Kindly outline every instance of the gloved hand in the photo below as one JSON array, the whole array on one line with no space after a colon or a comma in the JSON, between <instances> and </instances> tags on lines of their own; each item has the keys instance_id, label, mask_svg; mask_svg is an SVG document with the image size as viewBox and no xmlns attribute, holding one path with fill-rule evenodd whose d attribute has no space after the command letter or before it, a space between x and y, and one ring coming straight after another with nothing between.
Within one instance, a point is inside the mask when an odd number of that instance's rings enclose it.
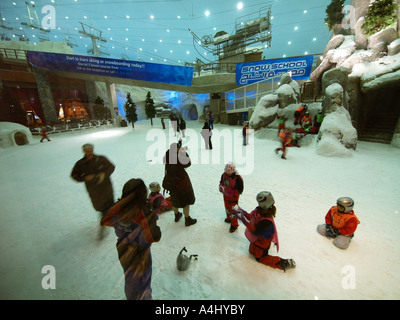
<instances>
[{"instance_id":1,"label":"gloved hand","mask_svg":"<svg viewBox=\"0 0 400 320\"><path fill-rule=\"evenodd\" d=\"M219 185L219 191L224 194L225 190L225 187L221 185Z\"/></svg>"},{"instance_id":2,"label":"gloved hand","mask_svg":"<svg viewBox=\"0 0 400 320\"><path fill-rule=\"evenodd\" d=\"M341 235L340 234L339 230L333 227L332 225L326 224L326 236L329 237L335 238L337 235Z\"/></svg>"}]
</instances>

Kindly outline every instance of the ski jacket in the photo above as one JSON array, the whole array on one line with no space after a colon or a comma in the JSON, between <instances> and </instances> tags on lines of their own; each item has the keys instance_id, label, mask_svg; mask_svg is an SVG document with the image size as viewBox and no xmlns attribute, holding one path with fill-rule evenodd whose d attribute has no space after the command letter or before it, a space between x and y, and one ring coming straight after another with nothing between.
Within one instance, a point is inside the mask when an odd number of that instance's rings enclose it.
<instances>
[{"instance_id":1,"label":"ski jacket","mask_svg":"<svg viewBox=\"0 0 400 320\"><path fill-rule=\"evenodd\" d=\"M168 206L167 202L160 192L154 193L153 192L149 194L148 198L152 211L158 214L162 213L162 209L167 207Z\"/></svg>"},{"instance_id":2,"label":"ski jacket","mask_svg":"<svg viewBox=\"0 0 400 320\"><path fill-rule=\"evenodd\" d=\"M161 237L161 229L156 225L157 215L151 211L149 207L138 210L130 222L126 223L121 220L124 214L134 209L130 208L130 204L135 195L130 193L130 195L120 200L110 209L105 217L101 221L101 226L113 226L118 239L118 243L122 242L128 245L135 245L145 247L149 247L154 242L158 242Z\"/></svg>"},{"instance_id":3,"label":"ski jacket","mask_svg":"<svg viewBox=\"0 0 400 320\"><path fill-rule=\"evenodd\" d=\"M271 241L276 245L278 252L279 250L279 244L278 235L275 223L273 217L268 217L263 216L261 212L262 210L259 206L250 213L251 214L246 213L246 217L249 222L245 231L245 236L249 241L262 249L269 249L263 245L265 244L269 245Z\"/></svg>"},{"instance_id":4,"label":"ski jacket","mask_svg":"<svg viewBox=\"0 0 400 320\"><path fill-rule=\"evenodd\" d=\"M349 213L343 213L339 212L337 206L333 206L328 212L325 218L325 223L331 225L339 231L341 235L353 236L357 226L360 222L354 212L353 210Z\"/></svg>"},{"instance_id":5,"label":"ski jacket","mask_svg":"<svg viewBox=\"0 0 400 320\"><path fill-rule=\"evenodd\" d=\"M227 201L232 202L236 202L237 204L240 194L242 194L244 189L243 180L241 176L235 173L230 176L228 174L224 173L223 173L220 180L219 187L220 192L223 193L224 200Z\"/></svg>"},{"instance_id":6,"label":"ski jacket","mask_svg":"<svg viewBox=\"0 0 400 320\"><path fill-rule=\"evenodd\" d=\"M290 132L288 131L283 131L279 133L279 136L281 140L283 145L290 144L290 143L292 140L292 136Z\"/></svg>"},{"instance_id":7,"label":"ski jacket","mask_svg":"<svg viewBox=\"0 0 400 320\"><path fill-rule=\"evenodd\" d=\"M90 160L85 157L77 161L72 170L71 177L78 182L85 182L85 185L95 210L102 212L105 210L110 208L114 203L113 189L110 178L115 169L115 167L106 157L95 155ZM104 172L105 176L103 181L98 184L98 179L92 179L92 181L85 181L85 177L92 174L97 175Z\"/></svg>"}]
</instances>

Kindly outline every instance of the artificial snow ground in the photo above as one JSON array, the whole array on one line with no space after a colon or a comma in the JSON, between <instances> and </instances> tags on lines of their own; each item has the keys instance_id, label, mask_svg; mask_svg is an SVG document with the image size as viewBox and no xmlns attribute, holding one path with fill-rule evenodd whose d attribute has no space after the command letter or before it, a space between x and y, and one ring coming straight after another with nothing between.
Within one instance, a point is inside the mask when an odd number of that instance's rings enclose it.
<instances>
[{"instance_id":1,"label":"artificial snow ground","mask_svg":"<svg viewBox=\"0 0 400 320\"><path fill-rule=\"evenodd\" d=\"M256 207L255 195L260 191L268 190L272 192L276 202L277 212L276 221L280 242L280 257L295 259L297 268L286 272L257 263L248 253L249 242L245 237L243 224L232 234L228 233L229 225L224 222L225 215L222 197L218 190L218 184L226 161L222 155L219 163L207 164L199 158L204 147L198 135L198 148L193 138L188 151L194 163L187 170L195 190L196 202L190 209L191 216L199 221L196 225L185 227L183 220L175 224L172 211L159 216L158 223L162 231L161 242L152 244L153 269L152 286L154 299L166 300L327 299L400 299L400 183L400 150L382 144L359 142L357 149L351 157L334 158L317 155L313 144L302 148L289 148L287 161L282 160L272 151L279 145L278 141L255 138L250 141L254 147L254 172L249 175L243 175L245 188L238 204L248 212ZM137 123L134 130L130 127L51 135L52 142L39 143L39 137L30 145L0 149L0 241L0 299L124 299L124 276L115 250L116 237L111 227L102 242L97 240L99 216L93 209L84 185L74 182L69 176L75 162L82 157L81 145L87 142L95 143L95 153L108 157L117 166L112 177L116 200L120 195L124 183L131 178L141 178L148 184L153 181L163 181L164 166L149 158L150 149L158 141L146 139L151 124L147 121ZM316 226L324 222L324 215L340 196L351 196L355 201L355 211L361 222L348 250L343 251L333 246L332 241L317 234ZM193 261L186 273L176 270L176 256L185 245L189 254L198 254L198 261ZM214 129L231 131L235 136L233 149L237 153L247 149L249 161L252 161L251 146L241 147L241 128L216 125ZM43 289L41 284L44 276L41 269L47 265L55 266L56 274L56 289ZM227 160L233 156L223 150L224 140L213 139L214 149L207 153L226 153ZM199 133L202 126L198 121L187 122L188 127ZM270 254L276 254L275 248L271 247ZM153 128L161 127L156 120ZM172 136L166 143L174 142Z\"/></svg>"}]
</instances>

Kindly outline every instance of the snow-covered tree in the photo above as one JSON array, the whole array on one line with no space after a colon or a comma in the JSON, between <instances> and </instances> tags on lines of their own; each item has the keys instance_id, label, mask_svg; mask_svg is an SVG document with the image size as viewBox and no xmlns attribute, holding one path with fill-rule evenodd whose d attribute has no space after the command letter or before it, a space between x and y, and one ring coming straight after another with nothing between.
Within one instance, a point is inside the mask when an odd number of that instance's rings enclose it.
<instances>
[{"instance_id":1,"label":"snow-covered tree","mask_svg":"<svg viewBox=\"0 0 400 320\"><path fill-rule=\"evenodd\" d=\"M156 114L156 110L154 105L154 101L151 97L151 95L150 91L149 91L146 96L145 105L145 110L147 118L150 118L152 127L153 125L153 121L152 121Z\"/></svg>"},{"instance_id":2,"label":"snow-covered tree","mask_svg":"<svg viewBox=\"0 0 400 320\"><path fill-rule=\"evenodd\" d=\"M126 114L126 119L127 117L128 122L132 123L132 127L134 128L134 124L138 119L136 111L136 105L133 101L131 97L130 93L128 93L126 99L127 97L127 100L124 106Z\"/></svg>"}]
</instances>

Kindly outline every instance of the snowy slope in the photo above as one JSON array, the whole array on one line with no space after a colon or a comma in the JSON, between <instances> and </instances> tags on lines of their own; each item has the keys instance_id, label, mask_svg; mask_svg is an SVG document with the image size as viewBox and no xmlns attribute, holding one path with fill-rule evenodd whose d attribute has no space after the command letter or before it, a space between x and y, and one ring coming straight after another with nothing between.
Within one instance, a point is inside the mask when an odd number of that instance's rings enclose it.
<instances>
[{"instance_id":1,"label":"snowy slope","mask_svg":"<svg viewBox=\"0 0 400 320\"><path fill-rule=\"evenodd\" d=\"M290 148L285 162L272 151L280 144L275 140L253 138L247 151L251 160L251 149L254 145L254 172L244 176L245 188L239 203L248 212L256 207L255 195L260 191L268 190L273 193L277 208L276 222L280 241L280 256L294 259L298 267L285 273L257 263L248 253L249 242L245 237L243 224L232 234L228 233L229 225L224 222L224 207L218 184L225 162L223 151L218 162L205 164L201 157L203 146L198 135L198 141L185 140L194 163L187 171L192 181L196 196L196 203L191 208L191 216L198 219L198 224L187 228L182 220L178 223L173 222L173 212L161 214L158 222L162 230L162 240L152 246L153 264L153 298L166 300L223 299L400 299L400 276L397 269L400 264L400 185L400 150L386 145L360 142L353 155L340 158L330 158L318 155L314 143L302 148ZM84 186L73 181L69 176L74 163L82 157L80 146L87 142L95 143L95 153L107 156L116 166L112 179L116 198L120 196L123 185L129 178L140 177L148 184L155 180L162 181L164 168L149 151L155 140L145 141L150 127L150 121L136 123L134 131L131 127L54 135L51 142L37 143L25 146L0 149L0 255L0 299L124 299L124 279L115 248L116 238L111 228L103 242L96 241L99 217L92 207ZM340 196L351 196L355 201L355 211L361 222L348 251L342 251L333 246L331 241L316 233L317 224L323 223L325 214ZM198 261L193 261L188 271L182 273L176 270L176 256L184 245L190 254L198 254ZM44 265L53 265L56 271L56 290L44 290L40 284L44 275L41 271ZM216 125L216 129L233 133L236 153L242 150L239 127ZM212 155L223 150L223 138L219 142L214 134ZM198 133L202 127L201 123L188 121L187 126ZM270 248L270 254L276 254L275 248Z\"/></svg>"}]
</instances>

